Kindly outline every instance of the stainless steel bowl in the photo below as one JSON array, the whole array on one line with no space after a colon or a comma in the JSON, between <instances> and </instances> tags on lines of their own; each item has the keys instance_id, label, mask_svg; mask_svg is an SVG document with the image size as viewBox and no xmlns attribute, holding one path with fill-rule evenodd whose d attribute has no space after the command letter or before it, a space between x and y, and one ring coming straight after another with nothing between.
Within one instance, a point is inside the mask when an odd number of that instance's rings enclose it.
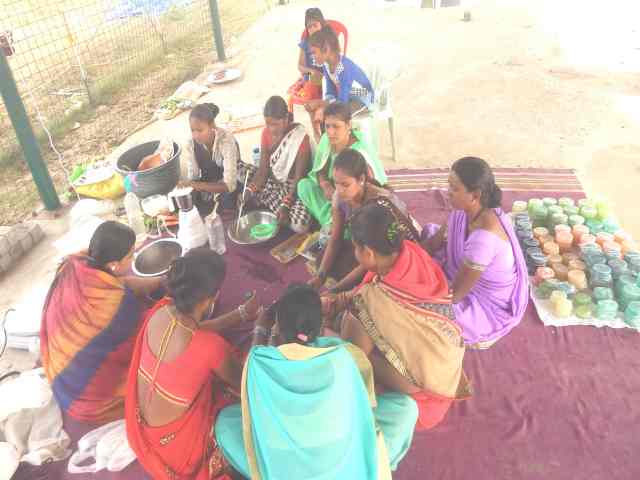
<instances>
[{"instance_id":1,"label":"stainless steel bowl","mask_svg":"<svg viewBox=\"0 0 640 480\"><path fill-rule=\"evenodd\" d=\"M252 211L240 218L238 222L234 222L229 226L228 231L229 238L236 244L245 245L253 245L263 243L268 241L275 237L279 232L279 224L275 229L271 236L262 238L253 238L250 233L252 228L257 225L264 224L277 224L277 216L269 211Z\"/></svg>"},{"instance_id":2,"label":"stainless steel bowl","mask_svg":"<svg viewBox=\"0 0 640 480\"><path fill-rule=\"evenodd\" d=\"M165 274L174 260L182 255L183 249L179 242L175 239L169 238L164 238L156 240L142 248L139 252L136 253L132 267L134 273L141 277L153 277Z\"/></svg>"}]
</instances>

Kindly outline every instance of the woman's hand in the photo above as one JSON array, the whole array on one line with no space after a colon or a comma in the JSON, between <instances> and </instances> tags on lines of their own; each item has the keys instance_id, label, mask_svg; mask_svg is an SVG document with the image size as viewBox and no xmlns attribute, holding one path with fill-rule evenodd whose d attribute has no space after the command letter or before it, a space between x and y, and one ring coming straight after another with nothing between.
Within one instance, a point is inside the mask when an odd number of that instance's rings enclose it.
<instances>
[{"instance_id":1,"label":"woman's hand","mask_svg":"<svg viewBox=\"0 0 640 480\"><path fill-rule=\"evenodd\" d=\"M248 320L252 320L256 319L260 311L261 307L257 299L255 291L252 291L250 297L244 304L244 310L246 314Z\"/></svg>"},{"instance_id":2,"label":"woman's hand","mask_svg":"<svg viewBox=\"0 0 640 480\"><path fill-rule=\"evenodd\" d=\"M325 197L328 201L332 201L333 196L335 191L335 189L333 185L330 181L326 180L324 181L320 181L320 187L322 190Z\"/></svg>"},{"instance_id":3,"label":"woman's hand","mask_svg":"<svg viewBox=\"0 0 640 480\"><path fill-rule=\"evenodd\" d=\"M322 313L324 317L328 316L333 313L335 308L335 304L337 297L335 294L326 294L321 297L321 303Z\"/></svg>"},{"instance_id":4,"label":"woman's hand","mask_svg":"<svg viewBox=\"0 0 640 480\"><path fill-rule=\"evenodd\" d=\"M255 324L266 329L267 331L271 330L275 322L275 319L273 314L272 309L267 309L260 307Z\"/></svg>"},{"instance_id":5,"label":"woman's hand","mask_svg":"<svg viewBox=\"0 0 640 480\"><path fill-rule=\"evenodd\" d=\"M289 225L290 221L290 218L289 209L284 206L279 209L277 216L278 224L281 226L285 226Z\"/></svg>"},{"instance_id":6,"label":"woman's hand","mask_svg":"<svg viewBox=\"0 0 640 480\"><path fill-rule=\"evenodd\" d=\"M180 181L177 186L177 188L194 188L194 182L192 181Z\"/></svg>"},{"instance_id":7,"label":"woman's hand","mask_svg":"<svg viewBox=\"0 0 640 480\"><path fill-rule=\"evenodd\" d=\"M318 290L324 285L325 281L325 280L321 278L322 277L316 275L308 281L308 285L309 285L316 290Z\"/></svg>"}]
</instances>

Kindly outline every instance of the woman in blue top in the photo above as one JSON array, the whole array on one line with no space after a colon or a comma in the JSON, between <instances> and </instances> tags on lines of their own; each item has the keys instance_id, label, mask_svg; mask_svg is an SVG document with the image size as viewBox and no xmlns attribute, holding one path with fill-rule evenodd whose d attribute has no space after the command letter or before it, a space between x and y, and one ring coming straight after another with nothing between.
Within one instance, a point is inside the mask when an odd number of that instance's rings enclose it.
<instances>
[{"instance_id":1,"label":"woman in blue top","mask_svg":"<svg viewBox=\"0 0 640 480\"><path fill-rule=\"evenodd\" d=\"M327 23L320 9L318 8L308 8L305 13L305 33L299 44L300 50L298 69L302 75L305 83L311 82L318 87L318 91L321 89L322 73L322 64L317 62L313 56L309 44L309 38L315 33L321 30Z\"/></svg>"},{"instance_id":2,"label":"woman in blue top","mask_svg":"<svg viewBox=\"0 0 640 480\"><path fill-rule=\"evenodd\" d=\"M374 93L372 85L364 71L350 59L341 54L338 37L330 27L325 26L309 38L309 45L316 62L323 64L323 99L310 101L305 106L308 112L313 115L314 120L313 124L316 141L320 139L321 132L320 125L323 121L324 111L327 105L336 101L350 104L352 116L370 107L374 99Z\"/></svg>"},{"instance_id":3,"label":"woman in blue top","mask_svg":"<svg viewBox=\"0 0 640 480\"><path fill-rule=\"evenodd\" d=\"M348 479L371 480L389 479L411 445L418 412L416 403L410 396L390 391L376 395L372 367L367 357L357 347L338 338L322 337L322 304L318 293L306 285L292 284L278 301L256 320L253 345L245 364L242 381L241 403L224 409L218 416L215 427L216 439L227 460L245 478L266 480L297 479L317 480L326 479Z\"/></svg>"}]
</instances>

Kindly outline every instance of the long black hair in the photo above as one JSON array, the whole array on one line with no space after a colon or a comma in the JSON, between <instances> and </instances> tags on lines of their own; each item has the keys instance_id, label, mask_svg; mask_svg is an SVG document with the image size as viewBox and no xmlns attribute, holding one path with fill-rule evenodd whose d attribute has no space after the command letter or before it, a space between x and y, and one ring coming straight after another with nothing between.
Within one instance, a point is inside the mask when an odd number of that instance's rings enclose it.
<instances>
[{"instance_id":1,"label":"long black hair","mask_svg":"<svg viewBox=\"0 0 640 480\"><path fill-rule=\"evenodd\" d=\"M322 49L329 48L333 53L340 54L341 50L339 39L335 32L330 26L325 24L321 29L309 37L309 45Z\"/></svg>"},{"instance_id":2,"label":"long black hair","mask_svg":"<svg viewBox=\"0 0 640 480\"><path fill-rule=\"evenodd\" d=\"M119 261L125 258L135 244L136 238L135 232L128 226L122 223L114 221L106 221L99 225L91 238L88 250L88 262L91 267L107 271L106 266L109 262Z\"/></svg>"},{"instance_id":3,"label":"long black hair","mask_svg":"<svg viewBox=\"0 0 640 480\"><path fill-rule=\"evenodd\" d=\"M294 343L307 344L312 342L320 335L322 324L322 309L320 297L317 291L309 285L300 283L291 283L280 299L270 307L268 314L274 315L278 323L279 334L285 343Z\"/></svg>"},{"instance_id":4,"label":"long black hair","mask_svg":"<svg viewBox=\"0 0 640 480\"><path fill-rule=\"evenodd\" d=\"M195 306L207 298L213 297L218 292L222 285L226 271L225 263L222 256L207 248L201 247L191 250L182 257L177 259L171 264L167 276L167 283L168 295L172 299L177 310L185 315L192 312Z\"/></svg>"},{"instance_id":5,"label":"long black hair","mask_svg":"<svg viewBox=\"0 0 640 480\"><path fill-rule=\"evenodd\" d=\"M212 126L216 118L220 111L219 107L212 103L203 103L195 106L192 110L189 117L191 119L195 119L208 124Z\"/></svg>"},{"instance_id":6,"label":"long black hair","mask_svg":"<svg viewBox=\"0 0 640 480\"><path fill-rule=\"evenodd\" d=\"M321 10L317 7L313 7L309 8L305 11L305 30L308 34L307 26L312 22L317 21L324 27L327 23Z\"/></svg>"},{"instance_id":7,"label":"long black hair","mask_svg":"<svg viewBox=\"0 0 640 480\"><path fill-rule=\"evenodd\" d=\"M351 218L350 225L353 242L361 246L367 246L379 254L387 256L400 251L404 238L404 236L393 214L387 209L375 203L371 203L363 206L356 211Z\"/></svg>"},{"instance_id":8,"label":"long black hair","mask_svg":"<svg viewBox=\"0 0 640 480\"><path fill-rule=\"evenodd\" d=\"M495 208L500 207L502 198L502 192L496 183L494 175L489 165L485 160L475 157L463 157L458 160L452 165L452 169L463 184L468 192L480 191L481 195L480 199L481 205L485 208Z\"/></svg>"},{"instance_id":9,"label":"long black hair","mask_svg":"<svg viewBox=\"0 0 640 480\"><path fill-rule=\"evenodd\" d=\"M289 122L293 122L293 114L289 110L287 103L281 96L272 96L266 101L263 111L263 116L278 119L288 119Z\"/></svg>"},{"instance_id":10,"label":"long black hair","mask_svg":"<svg viewBox=\"0 0 640 480\"><path fill-rule=\"evenodd\" d=\"M324 115L325 119L328 117L335 117L346 123L351 122L352 118L350 107L347 103L339 102L333 102L326 107L324 111Z\"/></svg>"},{"instance_id":11,"label":"long black hair","mask_svg":"<svg viewBox=\"0 0 640 480\"><path fill-rule=\"evenodd\" d=\"M364 177L365 182L379 187L383 187L376 179L369 176L369 167L362 153L352 148L346 148L338 154L334 162L333 169L341 171L350 177L357 179Z\"/></svg>"}]
</instances>

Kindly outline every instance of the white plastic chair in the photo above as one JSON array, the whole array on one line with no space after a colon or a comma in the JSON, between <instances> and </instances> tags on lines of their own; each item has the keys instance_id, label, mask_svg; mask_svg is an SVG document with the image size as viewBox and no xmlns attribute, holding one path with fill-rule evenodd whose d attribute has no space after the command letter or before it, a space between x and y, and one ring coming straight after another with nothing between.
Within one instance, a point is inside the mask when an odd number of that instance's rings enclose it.
<instances>
[{"instance_id":1,"label":"white plastic chair","mask_svg":"<svg viewBox=\"0 0 640 480\"><path fill-rule=\"evenodd\" d=\"M378 152L379 148L379 138L377 130L377 122L381 120L387 120L391 143L392 153L392 160L396 162L396 142L394 126L394 117L392 108L391 89L393 81L399 74L399 69L389 64L388 59L393 58L385 55L380 55L370 61L365 71L373 87L375 98L374 104L368 114L360 115L353 118L353 124L355 128L363 132L366 141ZM381 63L381 58L387 59Z\"/></svg>"}]
</instances>

